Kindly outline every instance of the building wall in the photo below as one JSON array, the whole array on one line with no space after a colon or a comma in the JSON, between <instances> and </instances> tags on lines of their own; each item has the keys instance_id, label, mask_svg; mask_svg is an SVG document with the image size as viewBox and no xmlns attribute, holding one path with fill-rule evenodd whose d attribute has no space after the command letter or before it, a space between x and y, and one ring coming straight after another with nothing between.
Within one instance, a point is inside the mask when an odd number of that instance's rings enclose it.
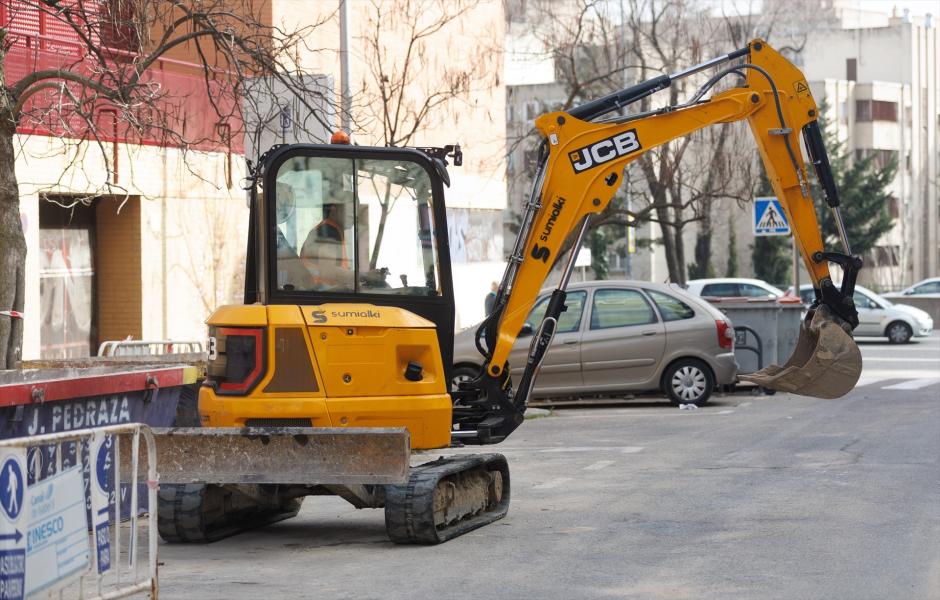
<instances>
[{"instance_id":1,"label":"building wall","mask_svg":"<svg viewBox=\"0 0 940 600\"><path fill-rule=\"evenodd\" d=\"M851 149L864 152L884 150L897 152L899 170L892 189L898 199L898 220L893 230L878 243L885 249L898 248L897 266L883 265L863 272L863 282L877 287L898 289L940 272L940 222L937 177L940 166L938 99L940 95L940 51L936 27L927 20L916 18L886 18L883 26L819 31L812 34L804 51L806 73L818 100L825 99L834 113L839 135ZM869 99L893 102L897 105L897 121L861 121L856 113L856 101ZM846 62L853 58L856 66L856 80L850 81Z\"/></svg>"},{"instance_id":2,"label":"building wall","mask_svg":"<svg viewBox=\"0 0 940 600\"><path fill-rule=\"evenodd\" d=\"M238 158L221 153L187 152L150 146L118 145L120 167L116 182L101 188L98 183L107 179L101 154L94 146L80 146L43 136L17 136L20 151L16 169L20 190L21 212L28 249L26 264L26 307L39 307L39 204L42 194L63 194L97 200L98 256L97 292L106 315L99 315L99 341L127 338L204 340L204 321L217 305L241 301L248 215L244 192L236 185L243 172ZM26 314L23 359L40 358L40 323L37 314ZM114 199L128 194L128 201L122 205ZM135 321L132 308L135 302L140 310Z\"/></svg>"}]
</instances>

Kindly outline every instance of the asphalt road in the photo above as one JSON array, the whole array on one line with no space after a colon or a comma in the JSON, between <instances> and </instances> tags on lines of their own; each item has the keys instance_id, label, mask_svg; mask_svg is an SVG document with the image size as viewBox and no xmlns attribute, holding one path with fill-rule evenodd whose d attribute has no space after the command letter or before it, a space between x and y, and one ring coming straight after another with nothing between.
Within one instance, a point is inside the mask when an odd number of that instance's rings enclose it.
<instances>
[{"instance_id":1,"label":"asphalt road","mask_svg":"<svg viewBox=\"0 0 940 600\"><path fill-rule=\"evenodd\" d=\"M386 541L382 511L357 511L337 498L309 497L299 517L207 546L160 546L162 598L481 598L788 599L940 599L940 336L936 336L900 347L874 342L861 344L866 366L859 387L843 399L827 401L789 395L720 397L710 407L684 412L661 402L635 401L614 407L567 409L526 423L505 443L493 449L509 456L514 492L506 519L436 547L397 547Z\"/></svg>"}]
</instances>

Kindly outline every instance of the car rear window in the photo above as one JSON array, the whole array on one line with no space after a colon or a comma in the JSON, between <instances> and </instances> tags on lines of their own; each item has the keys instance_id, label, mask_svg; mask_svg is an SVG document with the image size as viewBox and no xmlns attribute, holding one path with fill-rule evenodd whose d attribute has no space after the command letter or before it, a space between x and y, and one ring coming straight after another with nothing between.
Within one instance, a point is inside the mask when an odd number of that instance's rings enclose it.
<instances>
[{"instance_id":1,"label":"car rear window","mask_svg":"<svg viewBox=\"0 0 940 600\"><path fill-rule=\"evenodd\" d=\"M689 306L677 298L661 292L647 290L647 294L651 297L657 306L664 321L673 321L693 318L695 314L694 310Z\"/></svg>"},{"instance_id":2,"label":"car rear window","mask_svg":"<svg viewBox=\"0 0 940 600\"><path fill-rule=\"evenodd\" d=\"M928 283L917 286L914 289L914 294L921 294L940 293L940 282L928 282Z\"/></svg>"},{"instance_id":3,"label":"car rear window","mask_svg":"<svg viewBox=\"0 0 940 600\"><path fill-rule=\"evenodd\" d=\"M765 298L775 296L770 291L752 284L739 284L739 291L742 296L750 297Z\"/></svg>"},{"instance_id":4,"label":"car rear window","mask_svg":"<svg viewBox=\"0 0 940 600\"><path fill-rule=\"evenodd\" d=\"M594 294L591 318L591 329L601 329L655 323L657 319L652 307L639 291L633 290L611 289L599 289Z\"/></svg>"},{"instance_id":5,"label":"car rear window","mask_svg":"<svg viewBox=\"0 0 940 600\"><path fill-rule=\"evenodd\" d=\"M703 296L718 297L735 297L740 295L739 289L737 283L717 283L713 284L708 284L703 287L701 295Z\"/></svg>"}]
</instances>

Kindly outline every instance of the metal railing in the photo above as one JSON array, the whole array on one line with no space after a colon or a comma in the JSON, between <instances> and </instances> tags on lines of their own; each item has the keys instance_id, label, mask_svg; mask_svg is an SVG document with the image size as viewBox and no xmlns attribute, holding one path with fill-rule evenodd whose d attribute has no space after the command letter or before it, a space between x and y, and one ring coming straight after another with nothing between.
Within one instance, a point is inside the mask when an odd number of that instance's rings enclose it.
<instances>
[{"instance_id":1,"label":"metal railing","mask_svg":"<svg viewBox=\"0 0 940 600\"><path fill-rule=\"evenodd\" d=\"M105 341L98 348L98 356L144 356L187 353L203 353L203 346L201 342L185 340L181 341L167 340L119 340L115 341Z\"/></svg>"},{"instance_id":2,"label":"metal railing","mask_svg":"<svg viewBox=\"0 0 940 600\"><path fill-rule=\"evenodd\" d=\"M23 507L12 514L5 504L1 510L26 522L9 526L16 528L16 545L22 543L23 569L14 585L22 585L28 598L77 598L85 600L108 600L147 592L152 599L158 598L157 501L158 479L154 436L147 424L127 424L12 439L0 441L0 469L12 469L0 481L8 486L6 495L0 490L0 500L10 499L9 488ZM141 477L141 437L145 443L146 477ZM139 489L146 486L146 506L141 505ZM27 475L14 477L12 471L20 469ZM8 464L16 461L23 466L12 468ZM49 512L41 512L44 501ZM12 478L21 483L8 484Z\"/></svg>"}]
</instances>

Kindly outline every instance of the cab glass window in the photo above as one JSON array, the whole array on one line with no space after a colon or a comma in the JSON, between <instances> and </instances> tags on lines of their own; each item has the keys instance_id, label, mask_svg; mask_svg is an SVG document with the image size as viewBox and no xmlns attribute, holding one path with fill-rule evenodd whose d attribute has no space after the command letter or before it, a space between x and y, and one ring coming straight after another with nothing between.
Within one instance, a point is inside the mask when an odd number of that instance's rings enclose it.
<instances>
[{"instance_id":1,"label":"cab glass window","mask_svg":"<svg viewBox=\"0 0 940 600\"><path fill-rule=\"evenodd\" d=\"M651 290L647 290L647 294L651 297L657 306L664 321L674 321L693 318L695 314L694 310L685 303L670 295L664 293Z\"/></svg>"},{"instance_id":2,"label":"cab glass window","mask_svg":"<svg viewBox=\"0 0 940 600\"><path fill-rule=\"evenodd\" d=\"M599 329L656 323L657 319L651 306L641 293L635 290L607 289L602 289L595 292L592 305L591 324L591 329Z\"/></svg>"},{"instance_id":3,"label":"cab glass window","mask_svg":"<svg viewBox=\"0 0 940 600\"><path fill-rule=\"evenodd\" d=\"M357 159L293 156L280 166L275 177L274 204L275 230L269 241L274 247L276 288L281 291L318 291L323 292L393 294L432 296L440 293L433 227L431 181L426 171L417 163L399 159Z\"/></svg>"},{"instance_id":4,"label":"cab glass window","mask_svg":"<svg viewBox=\"0 0 940 600\"><path fill-rule=\"evenodd\" d=\"M573 291L568 293L566 300L567 310L561 313L556 331L556 333L561 333L577 331L580 327L583 310L586 299L586 292L582 291ZM546 296L538 300L526 319L526 323L537 329L544 318L550 296Z\"/></svg>"}]
</instances>

